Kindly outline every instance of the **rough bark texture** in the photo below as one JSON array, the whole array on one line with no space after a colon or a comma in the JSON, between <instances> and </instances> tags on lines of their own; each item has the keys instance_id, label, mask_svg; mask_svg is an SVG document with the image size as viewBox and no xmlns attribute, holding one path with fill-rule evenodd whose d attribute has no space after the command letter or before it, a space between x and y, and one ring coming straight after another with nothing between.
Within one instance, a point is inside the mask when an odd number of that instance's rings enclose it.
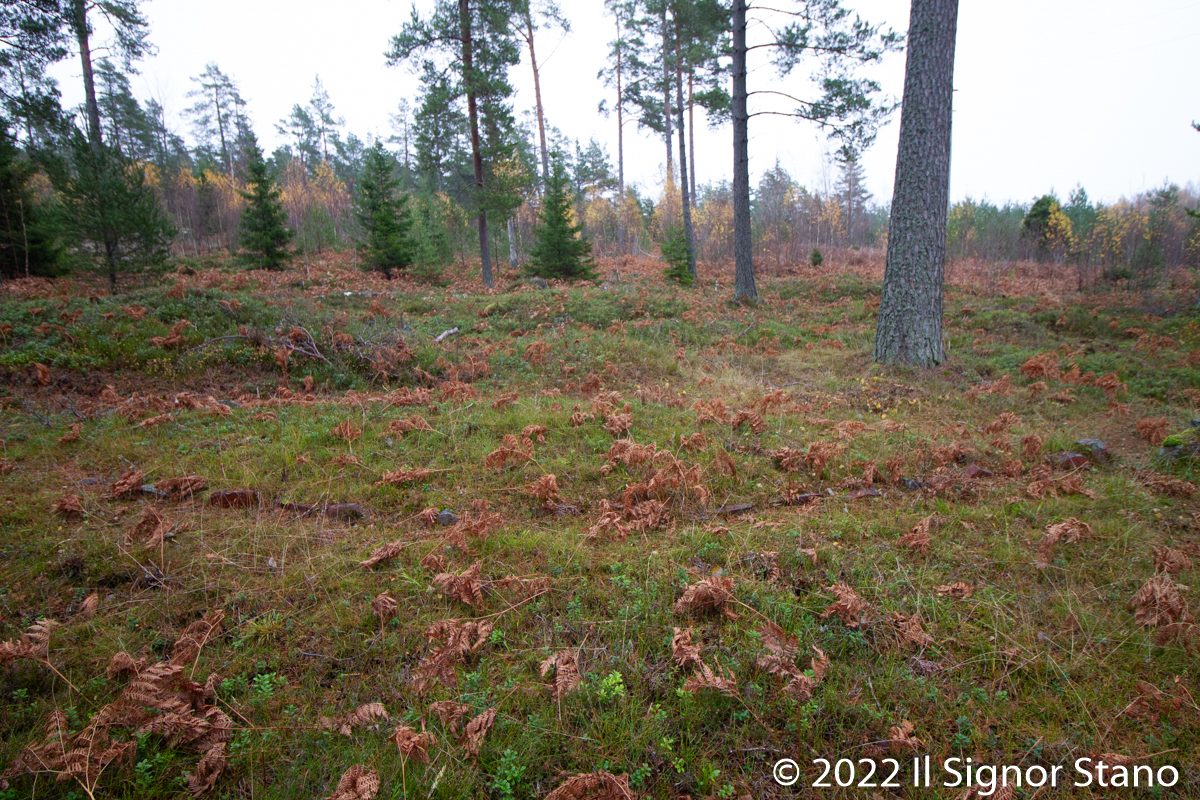
<instances>
[{"instance_id":1,"label":"rough bark texture","mask_svg":"<svg viewBox=\"0 0 1200 800\"><path fill-rule=\"evenodd\" d=\"M616 53L617 59L616 72L617 94L618 146L618 189L617 210L618 232L618 249L620 254L626 254L626 231L622 207L625 195L623 130L623 90L622 86L623 76L623 48L621 42L621 22L618 14L616 21L617 29L617 46Z\"/></svg>"},{"instance_id":2,"label":"rough bark texture","mask_svg":"<svg viewBox=\"0 0 1200 800\"><path fill-rule=\"evenodd\" d=\"M476 201L479 205L477 221L481 254L482 276L485 287L493 288L494 284L488 242L486 211L483 207L483 170L476 97L473 72L473 49L469 0L459 0L459 6L462 48L463 72L466 87L476 195Z\"/></svg>"},{"instance_id":3,"label":"rough bark texture","mask_svg":"<svg viewBox=\"0 0 1200 800\"><path fill-rule=\"evenodd\" d=\"M735 281L734 300L754 300L757 296L753 267L749 177L747 83L746 0L733 0L732 110L734 163L733 180Z\"/></svg>"},{"instance_id":4,"label":"rough bark texture","mask_svg":"<svg viewBox=\"0 0 1200 800\"><path fill-rule=\"evenodd\" d=\"M85 109L88 125L89 140L94 150L98 148L101 142L101 129L94 82L94 77L90 51L90 32L87 20L87 7L86 0L75 0L73 10L74 20L73 24L80 52L81 63L85 92Z\"/></svg>"},{"instance_id":5,"label":"rough bark texture","mask_svg":"<svg viewBox=\"0 0 1200 800\"><path fill-rule=\"evenodd\" d=\"M549 170L548 151L544 119L544 113L540 88L540 75L536 57L534 41L534 31L531 14L528 7L525 12L525 19L527 35L527 42L530 54L534 83L536 112L540 141L540 152L542 164L544 185L549 181Z\"/></svg>"},{"instance_id":6,"label":"rough bark texture","mask_svg":"<svg viewBox=\"0 0 1200 800\"><path fill-rule=\"evenodd\" d=\"M687 241L689 254L689 270L693 278L697 276L694 233L691 211L692 207L689 195L689 188L686 139L684 121L684 111L682 81L682 62L678 23L676 19L676 68L675 72L677 125L679 142L681 204L684 229Z\"/></svg>"},{"instance_id":7,"label":"rough bark texture","mask_svg":"<svg viewBox=\"0 0 1200 800\"><path fill-rule=\"evenodd\" d=\"M695 208L697 196L696 189L695 147L694 136L694 74L690 73L688 81L688 148L690 188L690 198L693 210Z\"/></svg>"},{"instance_id":8,"label":"rough bark texture","mask_svg":"<svg viewBox=\"0 0 1200 800\"><path fill-rule=\"evenodd\" d=\"M668 57L669 50L668 33L666 17L666 3L662 7L660 20L662 37L663 87L665 137L667 158L666 163L666 173L668 182L673 181L674 172L673 161L673 151L671 138L672 130L670 90L670 61Z\"/></svg>"},{"instance_id":9,"label":"rough bark texture","mask_svg":"<svg viewBox=\"0 0 1200 800\"><path fill-rule=\"evenodd\" d=\"M949 181L953 72L958 0L912 0L897 166L889 230L887 260L875 342L875 358L878 362L928 366L942 362L945 358L942 340L943 288Z\"/></svg>"}]
</instances>

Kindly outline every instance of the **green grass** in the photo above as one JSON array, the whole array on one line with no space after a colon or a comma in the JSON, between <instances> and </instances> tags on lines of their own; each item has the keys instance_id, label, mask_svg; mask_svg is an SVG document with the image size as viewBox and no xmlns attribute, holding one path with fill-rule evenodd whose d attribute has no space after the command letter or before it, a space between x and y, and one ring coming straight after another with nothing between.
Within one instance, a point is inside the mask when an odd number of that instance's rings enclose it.
<instances>
[{"instance_id":1,"label":"green grass","mask_svg":"<svg viewBox=\"0 0 1200 800\"><path fill-rule=\"evenodd\" d=\"M67 623L52 634L49 664L22 659L0 669L0 763L40 737L45 715L63 709L74 732L119 695L126 679L106 680L103 668L117 651L163 660L186 625L217 608L227 620L189 671L199 683L215 673L215 704L234 721L228 768L213 797L326 797L352 763L380 771L383 797L543 797L568 774L610 770L644 797L774 797L773 761L795 757L813 780L812 758L888 758L890 729L908 720L932 758L1052 765L1107 751L1183 766L1181 785L1153 796L1190 798L1199 790L1200 718L1191 707L1153 717L1128 713L1139 680L1169 693L1176 677L1197 696L1196 655L1137 626L1128 601L1155 572L1150 547L1198 544L1197 500L1152 494L1138 478L1147 468L1192 479L1192 464L1165 465L1133 430L1139 418L1165 416L1175 433L1194 415L1200 372L1185 361L1191 322L1153 319L1106 296L1043 310L1033 298L983 299L953 292L946 299L950 362L932 371L881 368L869 360L878 285L853 276L814 283L769 279L756 308L737 308L701 281L688 291L646 283L480 295L412 287L373 297L342 295L346 275L314 273L306 287L265 287L232 273L171 298L171 280L121 298L6 299L0 320L14 326L0 355L6 413L0 423L0 638L12 639L43 616ZM666 524L621 538L586 535L602 508L649 475L647 466L605 465L613 441L601 414L574 427L571 414L595 409L579 386L592 374L633 417L627 437L699 466L707 507L692 486L666 491ZM132 766L110 766L96 796L145 799L182 796L199 755L160 736L115 729L114 738L138 743ZM1030 476L1004 477L1026 434L1043 436L1045 454L1101 437L1118 457L1082 476L1094 496L1033 497ZM418 696L411 679L431 647L424 630L439 620L475 618L496 626L484 645L455 668L456 680ZM207 477L210 491L257 489L261 507L220 510L205 500L111 499L111 482L134 466L151 482L190 473ZM800 669L819 646L832 666L807 701L784 695L781 680L759 667L764 617L798 637ZM1052 382L1048 393L1031 394L1019 368L1031 356L1065 346L1082 372L1118 373L1129 413L1110 415L1102 390ZM156 409L128 418L97 398L108 383L122 396L189 391L239 402L225 415L182 408L167 425L139 427ZM692 672L671 664L672 629L692 626L706 664L733 671L739 696L682 689ZM412 408L388 404L419 368L439 380L472 361L477 397ZM466 515L479 500L503 517L503 525L462 552L416 517L426 507ZM718 399L737 412L779 387L789 400L765 415L763 432L695 421L694 401ZM498 713L476 757L427 710L437 699ZM713 575L733 578L736 618L672 611L685 586ZM478 560L488 583L479 609L444 596L423 560L432 553L457 574ZM847 498L851 480L897 456L902 477L949 481L937 492L883 484L883 497ZM829 441L843 447L822 474L779 472L771 452ZM584 680L558 702L538 664L562 648L576 651ZM483 464L488 454L531 424L548 428L529 460L500 469ZM1090 524L1092 536L1055 546L1046 570L1033 565L1044 527L1074 516ZM381 701L391 719L342 737L317 721ZM173 528L162 548L145 549L125 535L152 502ZM399 724L435 733L430 764L401 757L387 738ZM0 798L84 796L73 782L15 777ZM858 628L826 614L836 582L852 586L871 607ZM549 512L522 489L548 472L578 515ZM295 326L311 331L322 358L293 353L285 376L273 354ZM368 516L353 522L276 508L276 504L360 503ZM931 642L920 648L899 641L892 615L919 616ZM1152 354L1136 349L1127 327L1179 338L1179 346ZM925 517L936 517L928 553L911 552L899 538ZM549 579L549 590L529 600L495 583L505 576ZM403 337L414 357L381 373L370 360ZM358 566L377 545L403 541L401 556L371 572ZM280 385L297 392L311 374L317 402L266 404ZM437 470L413 485L380 485L383 472L403 467ZM824 495L821 503L797 508L773 503L790 487ZM72 520L53 513L63 492L80 494L87 516ZM386 589L401 611L381 628L370 601ZM962 462L938 467L932 452L957 441L971 450ZM194 324L173 350L151 344L181 318ZM394 433L390 423L419 413L434 430ZM1007 373L1014 384L1009 394L967 394ZM976 589L968 600L939 596L937 587L963 581ZM969 462L997 472L963 492ZM330 433L347 419L364 432L349 444ZM982 432L1002 412L1019 418L1007 433ZM89 594L100 595L96 617L73 618ZM724 517L718 507L752 502L751 513ZM829 425L845 421L870 425L844 437ZM700 430L708 446L683 450L682 439ZM134 302L151 310L138 322L120 309ZM733 460L735 477L717 468L718 447ZM1078 399L1063 407L1045 396L1065 389ZM544 360L525 358L531 342L546 344ZM50 386L36 382L35 363L51 368ZM776 553L778 576L763 568L763 553ZM436 345L432 337L456 325L462 333ZM63 330L37 328L80 312ZM514 404L492 408L504 392L519 394ZM57 441L76 422L79 441ZM1173 577L1195 586L1195 568ZM930 796L909 787L889 796Z\"/></svg>"}]
</instances>

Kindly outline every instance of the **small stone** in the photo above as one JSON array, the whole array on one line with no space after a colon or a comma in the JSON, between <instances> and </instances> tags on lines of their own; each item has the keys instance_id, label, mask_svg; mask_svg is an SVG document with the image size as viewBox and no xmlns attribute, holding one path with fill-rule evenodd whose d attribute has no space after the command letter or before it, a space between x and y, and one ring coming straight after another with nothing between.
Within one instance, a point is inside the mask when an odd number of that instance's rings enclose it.
<instances>
[{"instance_id":1,"label":"small stone","mask_svg":"<svg viewBox=\"0 0 1200 800\"><path fill-rule=\"evenodd\" d=\"M534 289L543 290L549 289L549 285L547 281L540 277L532 277L529 282Z\"/></svg>"},{"instance_id":2,"label":"small stone","mask_svg":"<svg viewBox=\"0 0 1200 800\"><path fill-rule=\"evenodd\" d=\"M448 510L443 510L437 515L437 520L440 525L447 526L452 526L458 523L459 519L457 515Z\"/></svg>"},{"instance_id":3,"label":"small stone","mask_svg":"<svg viewBox=\"0 0 1200 800\"><path fill-rule=\"evenodd\" d=\"M1081 469L1089 466L1091 462L1088 457L1079 453L1067 452L1061 452L1046 456L1046 460L1060 469Z\"/></svg>"},{"instance_id":4,"label":"small stone","mask_svg":"<svg viewBox=\"0 0 1200 800\"><path fill-rule=\"evenodd\" d=\"M326 516L333 518L344 520L352 520L364 518L367 514L361 505L355 503L329 504L325 509Z\"/></svg>"},{"instance_id":5,"label":"small stone","mask_svg":"<svg viewBox=\"0 0 1200 800\"><path fill-rule=\"evenodd\" d=\"M1113 457L1112 453L1102 441L1098 439L1081 439L1075 443L1079 448L1090 456L1092 460L1098 463L1107 463L1112 461Z\"/></svg>"}]
</instances>

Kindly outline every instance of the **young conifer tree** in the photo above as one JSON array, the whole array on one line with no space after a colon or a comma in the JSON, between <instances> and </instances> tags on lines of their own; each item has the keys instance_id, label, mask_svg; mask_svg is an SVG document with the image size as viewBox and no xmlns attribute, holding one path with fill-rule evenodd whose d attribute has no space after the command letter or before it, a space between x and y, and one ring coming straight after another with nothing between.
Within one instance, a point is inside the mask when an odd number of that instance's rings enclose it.
<instances>
[{"instance_id":1,"label":"young conifer tree","mask_svg":"<svg viewBox=\"0 0 1200 800\"><path fill-rule=\"evenodd\" d=\"M241 214L239 229L240 244L245 251L241 259L249 266L262 269L282 269L290 262L291 253L288 249L293 233L286 225L286 216L280 201L281 192L272 179L257 143L252 143L247 150L247 183L249 191L239 193L248 202Z\"/></svg>"},{"instance_id":2,"label":"young conifer tree","mask_svg":"<svg viewBox=\"0 0 1200 800\"><path fill-rule=\"evenodd\" d=\"M407 196L398 194L399 181L395 174L395 161L379 141L365 153L363 172L359 180L358 218L366 234L363 249L366 263L370 268L380 270L390 279L393 269L405 271L414 261L414 247L411 234L412 222Z\"/></svg>"},{"instance_id":3,"label":"young conifer tree","mask_svg":"<svg viewBox=\"0 0 1200 800\"><path fill-rule=\"evenodd\" d=\"M126 158L115 148L103 143L91 144L79 130L70 133L67 144L74 171L53 168L51 177L59 192L69 233L80 242L90 245L84 252L93 254L99 268L108 274L111 293L116 294L118 274L162 265L167 259L176 230L164 214L153 190L147 181L143 165Z\"/></svg>"},{"instance_id":4,"label":"young conifer tree","mask_svg":"<svg viewBox=\"0 0 1200 800\"><path fill-rule=\"evenodd\" d=\"M555 153L539 217L539 224L534 230L536 241L530 251L529 273L539 277L572 280L592 280L597 277L593 268L595 264L591 254L591 243L582 233L582 225L572 222L572 199L569 193L569 184L561 154Z\"/></svg>"}]
</instances>

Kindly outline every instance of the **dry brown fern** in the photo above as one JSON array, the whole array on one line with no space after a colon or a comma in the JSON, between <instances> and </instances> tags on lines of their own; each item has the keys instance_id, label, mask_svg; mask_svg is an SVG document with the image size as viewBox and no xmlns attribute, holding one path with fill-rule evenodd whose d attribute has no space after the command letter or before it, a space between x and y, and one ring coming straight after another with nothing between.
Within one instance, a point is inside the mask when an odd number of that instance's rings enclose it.
<instances>
[{"instance_id":1,"label":"dry brown fern","mask_svg":"<svg viewBox=\"0 0 1200 800\"><path fill-rule=\"evenodd\" d=\"M541 662L539 666L541 675L544 679L552 670L554 674L554 683L552 687L552 692L556 700L560 702L564 696L578 689L582 683L582 676L578 662L578 655L575 650L565 649L553 654Z\"/></svg>"},{"instance_id":2,"label":"dry brown fern","mask_svg":"<svg viewBox=\"0 0 1200 800\"><path fill-rule=\"evenodd\" d=\"M344 736L351 736L354 728L363 727L385 721L390 717L383 703L374 702L361 705L344 715L333 717L319 716L318 725L322 728L328 730L335 730Z\"/></svg>"},{"instance_id":3,"label":"dry brown fern","mask_svg":"<svg viewBox=\"0 0 1200 800\"><path fill-rule=\"evenodd\" d=\"M477 610L483 601L483 584L481 580L481 563L477 561L473 565L460 574L446 572L435 575L432 581L446 596L466 604Z\"/></svg>"},{"instance_id":4,"label":"dry brown fern","mask_svg":"<svg viewBox=\"0 0 1200 800\"><path fill-rule=\"evenodd\" d=\"M1035 564L1039 569L1046 569L1049 565L1053 549L1058 542L1073 543L1091 536L1092 532L1091 526L1075 518L1070 518L1064 521L1046 526L1045 535L1038 548Z\"/></svg>"},{"instance_id":5,"label":"dry brown fern","mask_svg":"<svg viewBox=\"0 0 1200 800\"><path fill-rule=\"evenodd\" d=\"M125 538L126 544L136 541L146 548L153 549L159 547L170 530L170 525L162 515L151 505L146 505L138 522L125 532Z\"/></svg>"},{"instance_id":6,"label":"dry brown fern","mask_svg":"<svg viewBox=\"0 0 1200 800\"><path fill-rule=\"evenodd\" d=\"M863 615L868 607L867 603L856 593L854 589L843 583L837 583L825 589L833 593L839 599L824 610L820 616L823 619L832 616L837 616L847 627L856 628L861 624Z\"/></svg>"},{"instance_id":7,"label":"dry brown fern","mask_svg":"<svg viewBox=\"0 0 1200 800\"><path fill-rule=\"evenodd\" d=\"M701 644L693 641L693 631L691 627L683 630L675 626L671 644L672 650L672 661L677 667L685 669L700 663Z\"/></svg>"},{"instance_id":8,"label":"dry brown fern","mask_svg":"<svg viewBox=\"0 0 1200 800\"><path fill-rule=\"evenodd\" d=\"M907 533L898 539L898 543L912 550L926 554L931 543L931 528L936 519L931 516L922 519Z\"/></svg>"},{"instance_id":9,"label":"dry brown fern","mask_svg":"<svg viewBox=\"0 0 1200 800\"><path fill-rule=\"evenodd\" d=\"M1150 548L1156 570L1172 574L1193 568L1193 564L1188 554L1178 549L1164 545Z\"/></svg>"},{"instance_id":10,"label":"dry brown fern","mask_svg":"<svg viewBox=\"0 0 1200 800\"><path fill-rule=\"evenodd\" d=\"M511 464L516 464L531 460L533 456L533 441L527 438L521 443L514 434L507 434L503 437L500 447L488 454L484 460L484 466L502 469Z\"/></svg>"},{"instance_id":11,"label":"dry brown fern","mask_svg":"<svg viewBox=\"0 0 1200 800\"><path fill-rule=\"evenodd\" d=\"M447 735L456 736L459 732L465 714L471 710L470 706L447 700L434 702L429 705L429 711L438 717Z\"/></svg>"},{"instance_id":12,"label":"dry brown fern","mask_svg":"<svg viewBox=\"0 0 1200 800\"><path fill-rule=\"evenodd\" d=\"M478 756L484 739L495 721L496 713L495 708L488 708L468 722L464 729L461 742L470 756Z\"/></svg>"},{"instance_id":13,"label":"dry brown fern","mask_svg":"<svg viewBox=\"0 0 1200 800\"><path fill-rule=\"evenodd\" d=\"M409 483L426 481L430 476L442 471L422 468L400 469L384 471L380 480L374 485L393 485L397 486Z\"/></svg>"},{"instance_id":14,"label":"dry brown fern","mask_svg":"<svg viewBox=\"0 0 1200 800\"><path fill-rule=\"evenodd\" d=\"M637 796L629 786L628 774L614 775L605 771L600 771L594 773L578 774L571 776L547 795L546 800L636 800Z\"/></svg>"},{"instance_id":15,"label":"dry brown fern","mask_svg":"<svg viewBox=\"0 0 1200 800\"><path fill-rule=\"evenodd\" d=\"M346 420L332 428L329 432L330 436L350 443L360 438L363 432L361 428L355 426L351 420Z\"/></svg>"},{"instance_id":16,"label":"dry brown fern","mask_svg":"<svg viewBox=\"0 0 1200 800\"><path fill-rule=\"evenodd\" d=\"M973 595L975 588L973 585L961 581L950 584L945 584L935 587L935 592L940 596L946 596L958 599L967 599Z\"/></svg>"},{"instance_id":17,"label":"dry brown fern","mask_svg":"<svg viewBox=\"0 0 1200 800\"><path fill-rule=\"evenodd\" d=\"M385 590L378 595L372 600L371 605L372 610L380 620L380 630L382 631L387 622L396 616L399 610L399 605L396 599L390 592Z\"/></svg>"},{"instance_id":18,"label":"dry brown fern","mask_svg":"<svg viewBox=\"0 0 1200 800\"><path fill-rule=\"evenodd\" d=\"M430 759L428 750L435 745L437 740L433 733L425 731L419 732L408 726L400 726L395 729L389 740L394 743L403 758L414 758L424 764L428 764Z\"/></svg>"},{"instance_id":19,"label":"dry brown fern","mask_svg":"<svg viewBox=\"0 0 1200 800\"><path fill-rule=\"evenodd\" d=\"M0 643L0 667L5 667L19 659L48 662L49 654L49 643L51 632L62 624L50 619L41 619L31 625L19 639L7 641Z\"/></svg>"},{"instance_id":20,"label":"dry brown fern","mask_svg":"<svg viewBox=\"0 0 1200 800\"><path fill-rule=\"evenodd\" d=\"M709 612L719 610L730 619L737 619L738 615L725 605L735 600L732 591L735 585L733 579L727 576L712 576L685 587L682 597L671 606L675 613Z\"/></svg>"},{"instance_id":21,"label":"dry brown fern","mask_svg":"<svg viewBox=\"0 0 1200 800\"><path fill-rule=\"evenodd\" d=\"M334 791L326 800L373 800L378 792L381 785L378 772L363 765L354 765L343 774Z\"/></svg>"},{"instance_id":22,"label":"dry brown fern","mask_svg":"<svg viewBox=\"0 0 1200 800\"><path fill-rule=\"evenodd\" d=\"M135 469L130 469L114 482L111 492L113 499L118 499L139 490L143 484L144 473Z\"/></svg>"},{"instance_id":23,"label":"dry brown fern","mask_svg":"<svg viewBox=\"0 0 1200 800\"><path fill-rule=\"evenodd\" d=\"M1158 574L1153 577L1135 594L1130 603L1135 611L1135 618L1138 624L1144 627L1157 627L1179 622L1190 622L1185 601L1171 578L1165 574Z\"/></svg>"},{"instance_id":24,"label":"dry brown fern","mask_svg":"<svg viewBox=\"0 0 1200 800\"><path fill-rule=\"evenodd\" d=\"M736 697L740 695L735 674L729 669L718 666L715 671L703 662L699 662L692 676L684 683L682 690L694 693L701 689L712 689L730 697Z\"/></svg>"},{"instance_id":25,"label":"dry brown fern","mask_svg":"<svg viewBox=\"0 0 1200 800\"><path fill-rule=\"evenodd\" d=\"M180 634L171 651L171 664L176 665L186 665L195 661L204 645L214 636L219 634L226 615L222 609L217 609L212 611L204 617L192 623Z\"/></svg>"}]
</instances>

